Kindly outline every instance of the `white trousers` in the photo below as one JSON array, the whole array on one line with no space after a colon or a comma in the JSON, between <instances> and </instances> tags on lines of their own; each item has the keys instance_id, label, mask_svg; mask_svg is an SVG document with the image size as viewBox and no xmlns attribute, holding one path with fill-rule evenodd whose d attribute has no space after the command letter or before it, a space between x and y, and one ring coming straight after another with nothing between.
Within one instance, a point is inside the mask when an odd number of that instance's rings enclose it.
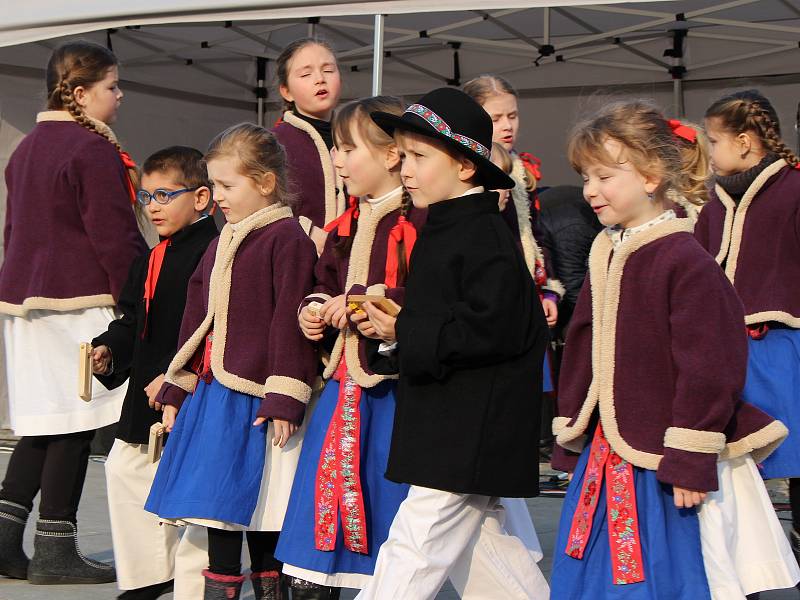
<instances>
[{"instance_id":1,"label":"white trousers","mask_svg":"<svg viewBox=\"0 0 800 600\"><path fill-rule=\"evenodd\" d=\"M504 528L504 512L499 499L485 496L457 494L412 485L406 500L402 503L390 529L389 537L380 549L373 578L355 600L433 600L448 576L463 600L548 600L549 587L532 554L519 538L509 535Z\"/></svg>"},{"instance_id":2,"label":"white trousers","mask_svg":"<svg viewBox=\"0 0 800 600\"><path fill-rule=\"evenodd\" d=\"M119 590L131 590L175 579L174 599L179 600L196 600L203 597L204 583L202 571L208 567L207 529L197 526L177 527L160 523L159 518L143 509L159 463L148 463L146 445L129 444L116 439L105 465L112 538Z\"/></svg>"},{"instance_id":3,"label":"white trousers","mask_svg":"<svg viewBox=\"0 0 800 600\"><path fill-rule=\"evenodd\" d=\"M147 445L131 444L116 439L105 464L106 480L113 545L119 588L125 591L164 582L173 579L173 568L179 540L178 528L160 524L159 517L143 509L155 476L157 465L148 462Z\"/></svg>"}]
</instances>

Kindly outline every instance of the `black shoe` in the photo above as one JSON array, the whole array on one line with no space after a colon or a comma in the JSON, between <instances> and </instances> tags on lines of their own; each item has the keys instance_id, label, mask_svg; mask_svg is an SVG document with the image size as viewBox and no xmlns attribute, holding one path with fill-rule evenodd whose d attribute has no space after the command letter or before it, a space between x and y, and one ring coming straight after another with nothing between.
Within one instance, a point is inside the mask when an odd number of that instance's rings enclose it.
<instances>
[{"instance_id":1,"label":"black shoe","mask_svg":"<svg viewBox=\"0 0 800 600\"><path fill-rule=\"evenodd\" d=\"M29 561L23 549L23 536L29 512L24 506L5 500L0 500L0 575L16 579L26 579Z\"/></svg>"},{"instance_id":2,"label":"black shoe","mask_svg":"<svg viewBox=\"0 0 800 600\"><path fill-rule=\"evenodd\" d=\"M70 521L54 520L38 520L34 542L34 554L28 569L28 578L30 583L38 585L73 584L102 584L116 581L115 569L111 566L83 556L78 546L77 533L77 526Z\"/></svg>"},{"instance_id":3,"label":"black shoe","mask_svg":"<svg viewBox=\"0 0 800 600\"><path fill-rule=\"evenodd\" d=\"M205 584L203 600L237 600L240 598L241 590L245 577L241 576L218 575L207 570L203 570L203 575L205 579Z\"/></svg>"},{"instance_id":4,"label":"black shoe","mask_svg":"<svg viewBox=\"0 0 800 600\"><path fill-rule=\"evenodd\" d=\"M289 588L291 591L291 596L292 600L339 600L341 591L339 588L327 587L301 579L292 576L289 580Z\"/></svg>"},{"instance_id":5,"label":"black shoe","mask_svg":"<svg viewBox=\"0 0 800 600\"><path fill-rule=\"evenodd\" d=\"M282 584L283 579L278 571L265 571L257 573L251 573L250 577L253 587L255 600L287 600L288 596L284 592Z\"/></svg>"},{"instance_id":6,"label":"black shoe","mask_svg":"<svg viewBox=\"0 0 800 600\"><path fill-rule=\"evenodd\" d=\"M160 583L140 588L125 591L117 597L117 600L154 600L174 590L174 580Z\"/></svg>"}]
</instances>

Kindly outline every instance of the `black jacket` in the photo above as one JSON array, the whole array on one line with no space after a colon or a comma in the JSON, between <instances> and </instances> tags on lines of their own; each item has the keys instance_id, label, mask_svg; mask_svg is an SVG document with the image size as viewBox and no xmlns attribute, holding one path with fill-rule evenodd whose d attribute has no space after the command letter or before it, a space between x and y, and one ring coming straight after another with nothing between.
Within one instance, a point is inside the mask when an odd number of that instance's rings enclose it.
<instances>
[{"instance_id":1,"label":"black jacket","mask_svg":"<svg viewBox=\"0 0 800 600\"><path fill-rule=\"evenodd\" d=\"M539 194L540 210L538 225L541 245L548 248L555 278L559 279L566 289L566 293L559 307L559 326L565 326L573 311L588 268L588 258L592 243L597 235L603 228L589 205L584 199L581 188L574 186L556 186Z\"/></svg>"},{"instance_id":2,"label":"black jacket","mask_svg":"<svg viewBox=\"0 0 800 600\"><path fill-rule=\"evenodd\" d=\"M397 320L398 353L394 363L399 366L398 399L387 476L391 480L453 492L526 498L538 494L538 452L543 356L548 337L544 316L529 272L517 244L498 211L497 194L489 191L431 205L427 222L420 232L411 259L404 306ZM389 368L389 361L381 361L371 345L374 368Z\"/></svg>"},{"instance_id":3,"label":"black jacket","mask_svg":"<svg viewBox=\"0 0 800 600\"><path fill-rule=\"evenodd\" d=\"M149 439L149 430L153 423L161 420L161 414L150 408L144 388L160 374L165 373L177 350L177 344L186 298L188 282L209 244L219 234L213 218L206 217L173 235L165 253L164 260L150 308L146 334L142 337L145 322L144 283L148 271L149 252L133 262L118 302L122 317L109 324L108 330L92 341L93 346L107 345L113 356L113 374L95 377L108 389L116 388L129 379L129 383L116 433L117 439L134 444L146 444Z\"/></svg>"}]
</instances>

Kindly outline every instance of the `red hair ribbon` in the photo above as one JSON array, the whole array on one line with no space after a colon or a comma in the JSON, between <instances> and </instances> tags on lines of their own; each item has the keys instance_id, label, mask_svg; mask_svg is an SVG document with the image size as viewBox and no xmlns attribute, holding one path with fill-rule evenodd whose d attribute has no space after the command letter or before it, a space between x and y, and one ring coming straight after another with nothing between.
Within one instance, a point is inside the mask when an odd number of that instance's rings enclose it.
<instances>
[{"instance_id":1,"label":"red hair ribbon","mask_svg":"<svg viewBox=\"0 0 800 600\"><path fill-rule=\"evenodd\" d=\"M523 152L518 154L518 155L522 162L524 167L533 178L538 182L541 178L541 160L530 153Z\"/></svg>"},{"instance_id":2,"label":"red hair ribbon","mask_svg":"<svg viewBox=\"0 0 800 600\"><path fill-rule=\"evenodd\" d=\"M667 121L674 135L684 139L692 143L696 143L697 139L697 131L693 128L682 123L676 119L671 119Z\"/></svg>"},{"instance_id":3,"label":"red hair ribbon","mask_svg":"<svg viewBox=\"0 0 800 600\"><path fill-rule=\"evenodd\" d=\"M335 229L340 237L348 237L351 235L353 219L357 220L359 216L358 203L358 198L350 195L348 209L341 215L326 225L323 230L329 233Z\"/></svg>"},{"instance_id":4,"label":"red hair ribbon","mask_svg":"<svg viewBox=\"0 0 800 600\"><path fill-rule=\"evenodd\" d=\"M119 153L123 163L126 169L135 169L138 167L131 157L127 152L120 150ZM136 205L136 191L135 189L129 173L126 173L126 179L128 191L130 196L132 205Z\"/></svg>"},{"instance_id":5,"label":"red hair ribbon","mask_svg":"<svg viewBox=\"0 0 800 600\"><path fill-rule=\"evenodd\" d=\"M400 215L396 224L393 227L390 232L387 250L387 257L385 271L385 283L387 287L392 288L397 287L399 265L398 246L403 241L407 266L410 261L410 257L417 238L417 233L413 224L409 222L405 216Z\"/></svg>"}]
</instances>

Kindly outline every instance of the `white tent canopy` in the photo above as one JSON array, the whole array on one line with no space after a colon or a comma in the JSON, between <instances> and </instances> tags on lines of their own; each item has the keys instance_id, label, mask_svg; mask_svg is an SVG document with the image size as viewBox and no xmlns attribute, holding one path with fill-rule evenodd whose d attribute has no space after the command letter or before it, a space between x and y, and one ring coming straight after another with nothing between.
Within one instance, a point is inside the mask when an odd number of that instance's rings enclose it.
<instances>
[{"instance_id":1,"label":"white tent canopy","mask_svg":"<svg viewBox=\"0 0 800 600\"><path fill-rule=\"evenodd\" d=\"M42 94L43 67L52 48L63 38L77 35L110 45L121 61L124 88L128 93L118 127L126 144L144 154L171 134L201 147L218 125L255 117L259 96L265 96L266 120L274 118L281 100L270 88L275 56L288 41L310 34L323 36L335 45L343 71L346 99L369 94L383 78L383 92L413 97L439 85L459 85L481 72L505 75L520 92L523 118L522 145L544 156L562 180L569 172L560 154L564 132L587 97L599 89L633 91L657 97L671 114L698 117L692 102L702 103L715 89L753 83L781 89L777 102L784 121L793 120L796 103L793 87L800 79L797 57L800 22L799 0L691 0L624 3L589 0L396 0L377 2L294 1L140 0L128 6L97 0L68 4L55 0L42 0L9 9L0 28L0 85L0 117L24 132ZM160 125L143 128L142 118ZM379 10L386 20L370 14ZM384 50L375 53L375 42Z\"/></svg>"}]
</instances>

